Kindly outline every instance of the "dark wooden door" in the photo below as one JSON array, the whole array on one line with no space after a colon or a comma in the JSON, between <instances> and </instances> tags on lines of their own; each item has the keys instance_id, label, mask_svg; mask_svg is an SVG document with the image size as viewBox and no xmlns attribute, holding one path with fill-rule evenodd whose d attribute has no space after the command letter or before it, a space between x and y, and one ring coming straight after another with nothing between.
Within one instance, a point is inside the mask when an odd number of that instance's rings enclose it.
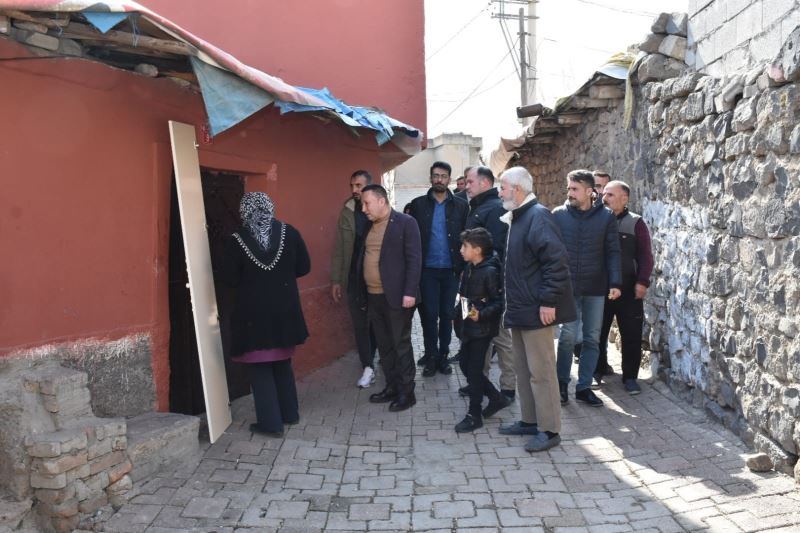
<instances>
[{"instance_id":1,"label":"dark wooden door","mask_svg":"<svg viewBox=\"0 0 800 533\"><path fill-rule=\"evenodd\" d=\"M169 298L171 327L170 340L170 411L188 414L198 414L205 411L204 398L188 282L180 216L175 185L173 180L171 198L171 214L169 260ZM239 204L244 191L244 182L240 176L206 171L202 171L201 175L212 265L218 302L223 350L226 357L226 370L230 399L248 395L250 391L242 365L230 364L229 359L230 340L227 325L230 315L229 309L232 300L226 289L218 283L216 273L220 270L225 239L239 227Z\"/></svg>"}]
</instances>

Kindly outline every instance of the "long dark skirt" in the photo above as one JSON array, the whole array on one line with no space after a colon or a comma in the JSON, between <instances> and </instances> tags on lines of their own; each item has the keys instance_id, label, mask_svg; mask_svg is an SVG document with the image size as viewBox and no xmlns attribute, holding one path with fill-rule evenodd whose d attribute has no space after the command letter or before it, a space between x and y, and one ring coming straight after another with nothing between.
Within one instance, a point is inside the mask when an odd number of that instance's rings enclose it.
<instances>
[{"instance_id":1,"label":"long dark skirt","mask_svg":"<svg viewBox=\"0 0 800 533\"><path fill-rule=\"evenodd\" d=\"M284 424L295 424L299 419L299 411L295 381L291 364L291 359L280 361L248 364L249 372L253 394L258 428L267 432L282 432Z\"/></svg>"}]
</instances>

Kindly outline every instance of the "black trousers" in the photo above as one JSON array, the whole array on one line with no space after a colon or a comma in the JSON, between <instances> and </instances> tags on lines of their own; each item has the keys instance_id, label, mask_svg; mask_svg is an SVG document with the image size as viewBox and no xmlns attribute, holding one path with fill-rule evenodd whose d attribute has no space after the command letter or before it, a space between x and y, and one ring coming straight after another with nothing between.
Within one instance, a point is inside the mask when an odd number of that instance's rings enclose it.
<instances>
[{"instance_id":1,"label":"black trousers","mask_svg":"<svg viewBox=\"0 0 800 533\"><path fill-rule=\"evenodd\" d=\"M299 411L296 386L290 359L282 361L259 363L250 363L248 366L254 400L257 422L260 429L271 432L283 432L283 424L296 423L299 419Z\"/></svg>"},{"instance_id":2,"label":"black trousers","mask_svg":"<svg viewBox=\"0 0 800 533\"><path fill-rule=\"evenodd\" d=\"M597 369L605 369L607 364L607 349L609 333L613 319L616 318L621 337L622 351L622 379L637 379L642 356L641 345L642 341L643 319L643 300L635 298L633 289L624 291L618 300L606 300L600 338L599 354Z\"/></svg>"},{"instance_id":3,"label":"black trousers","mask_svg":"<svg viewBox=\"0 0 800 533\"><path fill-rule=\"evenodd\" d=\"M400 393L413 393L416 368L411 341L411 327L414 308L407 308L395 309L391 307L383 294L368 294L368 312L369 322L376 339L381 365L386 381L387 389Z\"/></svg>"},{"instance_id":4,"label":"black trousers","mask_svg":"<svg viewBox=\"0 0 800 533\"><path fill-rule=\"evenodd\" d=\"M347 294L348 306L353 326L357 349L362 368L373 367L374 363L374 358L377 346L374 334L369 324L366 307L362 308L359 304L356 294L355 283L351 283L348 287Z\"/></svg>"},{"instance_id":5,"label":"black trousers","mask_svg":"<svg viewBox=\"0 0 800 533\"><path fill-rule=\"evenodd\" d=\"M499 399L500 393L486 376L484 370L488 348L491 342L492 337L462 339L460 365L467 378L469 397L469 414L478 419L481 419L481 411L483 396L488 397L490 401Z\"/></svg>"}]
</instances>

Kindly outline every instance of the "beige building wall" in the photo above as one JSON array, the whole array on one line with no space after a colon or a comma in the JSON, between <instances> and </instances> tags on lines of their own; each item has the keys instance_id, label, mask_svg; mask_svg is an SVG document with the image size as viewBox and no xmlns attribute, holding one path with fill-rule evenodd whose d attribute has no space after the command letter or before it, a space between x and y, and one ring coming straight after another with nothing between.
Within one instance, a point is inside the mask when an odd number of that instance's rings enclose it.
<instances>
[{"instance_id":1,"label":"beige building wall","mask_svg":"<svg viewBox=\"0 0 800 533\"><path fill-rule=\"evenodd\" d=\"M451 187L454 187L456 178L461 176L465 167L480 164L479 154L482 148L482 139L463 133L445 133L430 140L427 149L405 162L394 170L394 180L393 195L395 208L402 210L404 206L414 198L426 193L430 186L429 175L431 165L436 161L443 161L449 163L453 169Z\"/></svg>"}]
</instances>

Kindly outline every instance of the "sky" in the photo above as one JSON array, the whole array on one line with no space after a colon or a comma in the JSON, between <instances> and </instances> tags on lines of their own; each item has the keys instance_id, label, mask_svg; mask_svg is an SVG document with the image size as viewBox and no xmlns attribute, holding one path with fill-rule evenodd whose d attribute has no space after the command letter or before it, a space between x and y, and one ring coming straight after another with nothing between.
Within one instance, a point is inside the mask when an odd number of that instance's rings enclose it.
<instances>
[{"instance_id":1,"label":"sky","mask_svg":"<svg viewBox=\"0 0 800 533\"><path fill-rule=\"evenodd\" d=\"M516 108L520 102L520 81L515 70L518 24L516 20L506 21L515 52L512 58L499 21L491 16L499 11L499 2L493 4L488 0L425 0L425 33L428 121L428 139L443 133L462 132L483 138L484 155L496 147L500 137L516 137L522 127L516 116ZM622 52L630 45L641 42L648 33L656 14L662 12L686 11L688 0L540 0L536 7L538 19L536 24L537 72L535 93L528 103L542 103L551 107L557 98L570 94L584 83L613 53ZM517 13L519 5L506 3L506 13Z\"/></svg>"}]
</instances>

